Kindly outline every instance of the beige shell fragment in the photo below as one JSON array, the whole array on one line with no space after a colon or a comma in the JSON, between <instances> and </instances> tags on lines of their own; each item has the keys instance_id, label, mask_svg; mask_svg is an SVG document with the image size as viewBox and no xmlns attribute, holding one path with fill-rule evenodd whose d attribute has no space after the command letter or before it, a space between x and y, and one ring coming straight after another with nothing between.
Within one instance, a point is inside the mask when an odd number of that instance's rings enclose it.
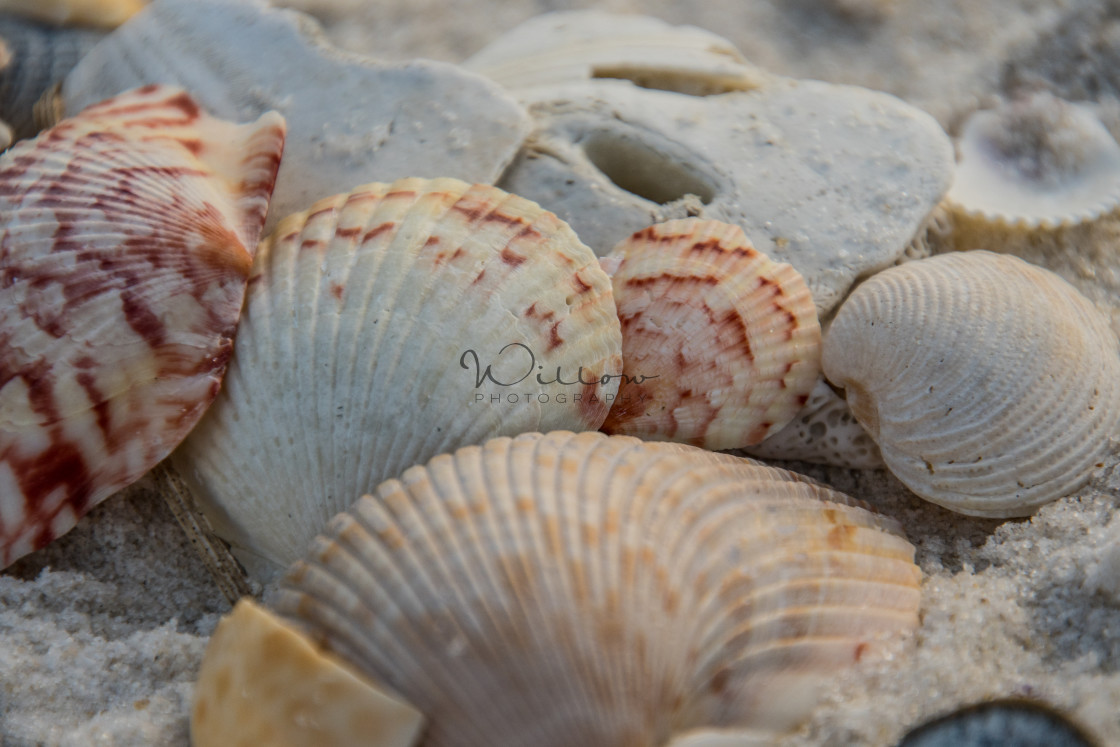
<instances>
[{"instance_id":1,"label":"beige shell fragment","mask_svg":"<svg viewBox=\"0 0 1120 747\"><path fill-rule=\"evenodd\" d=\"M216 404L176 454L176 465L195 489L214 526L252 572L262 578L292 562L330 518L380 482L439 453L495 436L544 429L596 429L603 423L621 371L621 336L609 280L590 251L560 219L533 203L493 187L445 179L408 179L389 184L371 184L319 202L308 211L287 218L259 248L230 370Z\"/></svg>"},{"instance_id":2,"label":"beige shell fragment","mask_svg":"<svg viewBox=\"0 0 1120 747\"><path fill-rule=\"evenodd\" d=\"M46 23L81 25L113 29L123 23L147 5L147 0L0 0L0 13L12 13L29 17Z\"/></svg>"},{"instance_id":3,"label":"beige shell fragment","mask_svg":"<svg viewBox=\"0 0 1120 747\"><path fill-rule=\"evenodd\" d=\"M306 209L313 202L371 181L390 181L411 176L459 178L469 182L493 183L512 159L530 126L525 110L495 82L448 64L424 59L392 64L332 47L315 19L294 11L273 8L261 0L158 0L108 37L75 67L62 88L68 113L104 97L144 83L172 83L188 89L205 108L220 116L246 119L272 108L287 117L290 135L265 231L270 232L286 215Z\"/></svg>"},{"instance_id":4,"label":"beige shell fragment","mask_svg":"<svg viewBox=\"0 0 1120 747\"><path fill-rule=\"evenodd\" d=\"M708 95L756 88L767 74L747 62L731 42L711 32L692 26L674 26L654 17L589 10L547 13L535 17L509 31L463 63L465 68L486 76L511 89L585 81L600 78L624 79L646 88L669 90L696 95Z\"/></svg>"},{"instance_id":5,"label":"beige shell fragment","mask_svg":"<svg viewBox=\"0 0 1120 747\"><path fill-rule=\"evenodd\" d=\"M435 458L387 482L332 521L304 559L294 565L276 595L277 611L302 625L334 653L400 693L429 717L425 745L661 745L675 733L705 726L746 726L774 737L799 723L814 705L818 686L857 661L885 637L916 628L920 572L912 562L913 550L892 522L858 507L843 494L779 469L695 448L592 433L553 433L496 439Z\"/></svg>"},{"instance_id":6,"label":"beige shell fragment","mask_svg":"<svg viewBox=\"0 0 1120 747\"><path fill-rule=\"evenodd\" d=\"M141 477L183 440L216 395L227 364L252 261L284 143L284 119L272 112L252 124L238 125L209 117L180 89L151 86L110 99L7 151L0 159L0 568L62 534L98 502Z\"/></svg>"},{"instance_id":7,"label":"beige shell fragment","mask_svg":"<svg viewBox=\"0 0 1120 747\"><path fill-rule=\"evenodd\" d=\"M882 469L884 465L878 446L852 414L845 400L829 386L822 375L812 390L806 403L789 424L769 437L761 443L741 449L744 455L765 460L793 460L856 469Z\"/></svg>"},{"instance_id":8,"label":"beige shell fragment","mask_svg":"<svg viewBox=\"0 0 1120 747\"><path fill-rule=\"evenodd\" d=\"M1011 256L975 251L940 255L887 270L864 282L843 304L824 338L823 367L828 380L845 389L853 414L879 444L886 466L916 494L962 514L995 517L1022 516L1083 486L1120 426L1120 347L1104 316L1063 279Z\"/></svg>"},{"instance_id":9,"label":"beige shell fragment","mask_svg":"<svg viewBox=\"0 0 1120 747\"><path fill-rule=\"evenodd\" d=\"M601 261L611 276L622 332L623 380L603 428L605 432L681 442L712 449L730 449L758 443L787 424L804 405L820 374L820 328L812 298L801 276L789 265L776 263L753 248L740 227L716 221L683 219L650 226L623 241Z\"/></svg>"},{"instance_id":10,"label":"beige shell fragment","mask_svg":"<svg viewBox=\"0 0 1120 747\"><path fill-rule=\"evenodd\" d=\"M1120 206L1120 146L1088 105L1069 103L1042 91L1024 99L1007 102L994 109L974 112L965 123L957 143L958 163L954 182L945 199L953 212L992 223L1047 228L1090 221Z\"/></svg>"},{"instance_id":11,"label":"beige shell fragment","mask_svg":"<svg viewBox=\"0 0 1120 747\"><path fill-rule=\"evenodd\" d=\"M952 182L953 156L949 138L929 115L888 95L859 88L774 77L755 90L703 97L640 88L627 81L602 80L521 90L537 126L500 182L501 187L535 200L570 223L584 241L602 256L623 238L653 223L693 216L741 225L755 248L777 261L791 264L806 280L822 319L844 296L855 279L893 264Z\"/></svg>"},{"instance_id":12,"label":"beige shell fragment","mask_svg":"<svg viewBox=\"0 0 1120 747\"><path fill-rule=\"evenodd\" d=\"M219 623L207 647L195 687L190 726L192 747L372 747L409 747L417 743L424 720L419 712L332 655L321 650L311 639L246 597Z\"/></svg>"}]
</instances>

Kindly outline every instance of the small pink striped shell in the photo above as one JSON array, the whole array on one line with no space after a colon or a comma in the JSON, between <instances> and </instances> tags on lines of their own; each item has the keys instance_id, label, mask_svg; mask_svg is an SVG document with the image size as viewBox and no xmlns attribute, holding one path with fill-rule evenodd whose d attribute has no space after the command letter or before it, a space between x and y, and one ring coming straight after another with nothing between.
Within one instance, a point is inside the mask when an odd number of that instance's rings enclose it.
<instances>
[{"instance_id":1,"label":"small pink striped shell","mask_svg":"<svg viewBox=\"0 0 1120 747\"><path fill-rule=\"evenodd\" d=\"M681 442L712 449L736 448L758 443L787 424L805 404L820 374L820 329L813 300L804 280L791 266L774 262L755 249L739 226L710 220L687 219L670 221L645 228L619 244L602 262L611 277L623 335L624 379L603 428L605 432Z\"/></svg>"},{"instance_id":2,"label":"small pink striped shell","mask_svg":"<svg viewBox=\"0 0 1120 747\"><path fill-rule=\"evenodd\" d=\"M21 142L0 158L0 566L5 566L70 529L81 515L107 496L139 478L177 446L216 395L227 363L256 243L263 224L285 137L284 119L272 113L249 125L237 125L205 116L181 89L149 86L97 104L30 141Z\"/></svg>"}]
</instances>

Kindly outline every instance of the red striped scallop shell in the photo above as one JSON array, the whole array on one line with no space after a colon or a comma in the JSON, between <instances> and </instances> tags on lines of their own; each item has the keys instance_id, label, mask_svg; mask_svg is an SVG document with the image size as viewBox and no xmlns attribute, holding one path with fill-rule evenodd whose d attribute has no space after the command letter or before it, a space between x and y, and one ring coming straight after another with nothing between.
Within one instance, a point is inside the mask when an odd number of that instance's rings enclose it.
<instances>
[{"instance_id":1,"label":"red striped scallop shell","mask_svg":"<svg viewBox=\"0 0 1120 747\"><path fill-rule=\"evenodd\" d=\"M109 99L12 148L0 160L0 566L7 565L70 529L93 505L142 476L181 441L216 395L228 361L256 243L262 227L285 138L284 119L271 112L252 124L238 125L209 117L180 89L150 86Z\"/></svg>"}]
</instances>

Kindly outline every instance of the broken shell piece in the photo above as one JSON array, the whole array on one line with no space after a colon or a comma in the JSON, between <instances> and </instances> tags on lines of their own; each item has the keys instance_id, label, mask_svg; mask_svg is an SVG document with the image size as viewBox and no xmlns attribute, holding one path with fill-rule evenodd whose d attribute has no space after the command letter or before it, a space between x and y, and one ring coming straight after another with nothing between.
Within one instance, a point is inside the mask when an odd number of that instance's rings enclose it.
<instances>
[{"instance_id":1,"label":"broken shell piece","mask_svg":"<svg viewBox=\"0 0 1120 747\"><path fill-rule=\"evenodd\" d=\"M496 439L439 456L388 481L335 518L284 580L276 596L277 609L358 669L399 692L428 717L425 745L661 745L674 733L706 726L745 726L774 736L798 725L815 705L818 687L873 649L882 638L916 628L920 573L912 561L914 551L893 522L853 505L851 498L781 469L676 444L646 443L630 437L563 432Z\"/></svg>"},{"instance_id":2,"label":"broken shell piece","mask_svg":"<svg viewBox=\"0 0 1120 747\"><path fill-rule=\"evenodd\" d=\"M57 28L13 17L0 17L0 36L9 53L7 64L0 68L0 117L11 125L16 139L32 137L41 130L35 114L35 107L52 87L60 82L86 53L105 36L105 32L78 28Z\"/></svg>"},{"instance_id":3,"label":"broken shell piece","mask_svg":"<svg viewBox=\"0 0 1120 747\"><path fill-rule=\"evenodd\" d=\"M262 580L294 561L327 520L385 479L439 453L494 436L544 429L597 429L603 422L621 370L621 334L608 278L591 252L562 221L533 203L493 187L445 179L405 179L390 185L372 184L319 202L308 211L288 218L260 245L231 366L218 401L176 454L175 463L194 489L218 534L229 542L249 571Z\"/></svg>"},{"instance_id":4,"label":"broken shell piece","mask_svg":"<svg viewBox=\"0 0 1120 747\"><path fill-rule=\"evenodd\" d=\"M623 380L603 428L605 432L681 442L712 449L730 449L757 443L789 422L805 403L820 374L820 329L811 296L801 276L789 265L774 262L753 248L740 227L716 221L683 219L650 226L620 243L602 262L610 275L622 330Z\"/></svg>"},{"instance_id":5,"label":"broken shell piece","mask_svg":"<svg viewBox=\"0 0 1120 747\"><path fill-rule=\"evenodd\" d=\"M246 118L274 108L287 118L290 135L265 230L269 233L281 219L321 199L372 181L386 181L413 176L459 178L469 182L493 183L510 161L530 126L525 110L496 83L448 64L423 60L391 64L341 51L330 44L313 18L294 11L274 9L259 0L159 0L111 35L81 61L64 82L63 93L68 113L121 90L145 83L174 83L190 90L200 104L220 117Z\"/></svg>"},{"instance_id":6,"label":"broken shell piece","mask_svg":"<svg viewBox=\"0 0 1120 747\"><path fill-rule=\"evenodd\" d=\"M830 387L822 376L811 391L808 401L789 424L760 443L741 450L747 456L769 460L793 460L856 469L882 469L884 465L878 446L852 414L845 400Z\"/></svg>"},{"instance_id":7,"label":"broken shell piece","mask_svg":"<svg viewBox=\"0 0 1120 747\"><path fill-rule=\"evenodd\" d=\"M365 744L374 747L409 747L417 742L424 719L418 711L327 652L320 650L308 637L248 598L242 600L219 622L206 650L195 687L190 726L192 746L346 747Z\"/></svg>"},{"instance_id":8,"label":"broken shell piece","mask_svg":"<svg viewBox=\"0 0 1120 747\"><path fill-rule=\"evenodd\" d=\"M824 338L823 365L827 379L844 389L854 415L878 443L887 467L917 495L959 513L991 517L1022 516L1083 486L1120 424L1120 348L1105 318L1069 284L1052 273L1006 255L977 251L941 255L889 269L863 282L842 305Z\"/></svg>"},{"instance_id":9,"label":"broken shell piece","mask_svg":"<svg viewBox=\"0 0 1120 747\"><path fill-rule=\"evenodd\" d=\"M953 165L951 144L939 125L927 114L888 95L858 88L774 77L758 90L698 98L671 92L646 90L618 80L530 89L537 128L499 184L558 213L600 256L631 234L654 223L687 216L714 219L742 226L754 247L777 261L790 263L805 278L822 319L845 294L855 278L893 264L950 184Z\"/></svg>"},{"instance_id":10,"label":"broken shell piece","mask_svg":"<svg viewBox=\"0 0 1120 747\"><path fill-rule=\"evenodd\" d=\"M147 0L0 0L0 13L12 13L22 15L47 23L59 25L67 24L91 26L110 29L117 27L143 8L147 4Z\"/></svg>"},{"instance_id":11,"label":"broken shell piece","mask_svg":"<svg viewBox=\"0 0 1120 747\"><path fill-rule=\"evenodd\" d=\"M0 160L0 568L62 534L99 501L142 476L178 444L213 399L224 374L252 260L284 142L284 120L273 112L246 126L209 118L182 90L150 86L101 103L29 141L16 144Z\"/></svg>"},{"instance_id":12,"label":"broken shell piece","mask_svg":"<svg viewBox=\"0 0 1120 747\"><path fill-rule=\"evenodd\" d=\"M992 222L1049 228L1092 220L1120 206L1120 146L1087 105L1068 103L1048 93L1037 93L1027 98L1008 102L995 109L974 112L964 124L957 146L959 161L953 185L946 197L951 210Z\"/></svg>"},{"instance_id":13,"label":"broken shell piece","mask_svg":"<svg viewBox=\"0 0 1120 747\"><path fill-rule=\"evenodd\" d=\"M755 89L766 74L748 63L731 42L710 32L691 26L674 26L654 17L591 11L572 11L542 14L513 29L464 62L463 67L486 76L512 89L586 81L598 78L626 79L641 87L676 91L693 95L706 95Z\"/></svg>"}]
</instances>

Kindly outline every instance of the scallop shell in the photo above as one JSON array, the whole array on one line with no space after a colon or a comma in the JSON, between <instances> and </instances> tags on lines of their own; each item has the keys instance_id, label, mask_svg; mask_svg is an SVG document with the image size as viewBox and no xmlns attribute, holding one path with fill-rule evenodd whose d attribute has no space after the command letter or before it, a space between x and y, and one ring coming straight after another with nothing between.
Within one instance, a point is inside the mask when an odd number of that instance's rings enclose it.
<instances>
[{"instance_id":1,"label":"scallop shell","mask_svg":"<svg viewBox=\"0 0 1120 747\"><path fill-rule=\"evenodd\" d=\"M585 81L601 78L624 79L646 88L676 91L693 95L707 95L754 89L767 74L747 62L731 42L710 32L691 26L673 26L653 17L592 11L548 12L531 19L511 30L463 63L465 68L486 76L511 89Z\"/></svg>"},{"instance_id":2,"label":"scallop shell","mask_svg":"<svg viewBox=\"0 0 1120 747\"><path fill-rule=\"evenodd\" d=\"M106 35L103 31L75 28L56 28L12 17L0 17L0 35L7 50L7 63L0 68L0 117L11 125L16 140L34 136L41 128L35 116L35 107L47 92L64 78L83 56Z\"/></svg>"},{"instance_id":3,"label":"scallop shell","mask_svg":"<svg viewBox=\"0 0 1120 747\"><path fill-rule=\"evenodd\" d=\"M621 336L608 278L593 255L564 223L532 202L491 187L446 179L405 179L389 185L375 183L320 202L304 213L288 218L261 244L230 369L219 400L177 453L175 462L196 492L219 535L229 541L251 572L263 577L290 564L329 519L380 482L438 453L494 436L543 429L595 429L601 425L618 382L602 383L621 372Z\"/></svg>"},{"instance_id":4,"label":"scallop shell","mask_svg":"<svg viewBox=\"0 0 1120 747\"><path fill-rule=\"evenodd\" d=\"M147 0L0 0L0 12L20 14L44 22L54 24L70 24L92 26L110 29L119 26L147 5Z\"/></svg>"},{"instance_id":5,"label":"scallop shell","mask_svg":"<svg viewBox=\"0 0 1120 747\"><path fill-rule=\"evenodd\" d=\"M966 120L957 143L958 165L954 182L946 197L948 205L956 212L991 222L1028 227L1048 228L1090 221L1120 206L1120 146L1088 105L1068 103L1042 91L1024 99L1004 103L996 109L976 111Z\"/></svg>"},{"instance_id":6,"label":"scallop shell","mask_svg":"<svg viewBox=\"0 0 1120 747\"><path fill-rule=\"evenodd\" d=\"M702 726L740 725L774 735L796 725L814 705L816 687L859 659L879 639L917 626L919 570L912 564L913 550L891 522L856 506L844 495L785 471L695 448L592 433L557 432L496 439L440 456L387 482L333 520L305 558L294 565L275 596L277 609L358 669L400 693L429 717L425 745L661 745L672 733Z\"/></svg>"},{"instance_id":7,"label":"scallop shell","mask_svg":"<svg viewBox=\"0 0 1120 747\"><path fill-rule=\"evenodd\" d=\"M740 227L716 221L685 219L653 225L622 241L602 262L610 275L623 334L623 380L603 428L605 432L681 442L712 449L736 448L759 442L788 423L804 405L820 374L820 330L812 297L801 276L789 265L776 263L754 249Z\"/></svg>"},{"instance_id":8,"label":"scallop shell","mask_svg":"<svg viewBox=\"0 0 1120 747\"><path fill-rule=\"evenodd\" d=\"M284 142L283 118L270 113L251 125L236 125L209 117L180 89L149 87L108 100L30 140L19 143L0 158L0 561L5 566L71 528L79 517L110 494L139 478L177 445L216 395L228 358L251 263Z\"/></svg>"},{"instance_id":9,"label":"scallop shell","mask_svg":"<svg viewBox=\"0 0 1120 747\"><path fill-rule=\"evenodd\" d=\"M321 199L372 181L389 181L410 176L459 178L469 182L493 183L512 159L530 126L526 112L506 91L492 81L449 64L425 60L389 63L339 50L330 44L316 20L295 11L276 9L259 0L159 0L108 37L68 75L62 91L67 113L122 90L146 83L176 84L188 89L207 110L228 118L245 118L273 108L287 118L290 134L265 231L272 232L279 220Z\"/></svg>"},{"instance_id":10,"label":"scallop shell","mask_svg":"<svg viewBox=\"0 0 1120 747\"><path fill-rule=\"evenodd\" d=\"M767 460L792 460L855 469L882 469L884 465L878 446L852 414L847 402L829 386L822 375L810 393L808 401L789 424L760 443L743 449L742 453L747 456Z\"/></svg>"},{"instance_id":11,"label":"scallop shell","mask_svg":"<svg viewBox=\"0 0 1120 747\"><path fill-rule=\"evenodd\" d=\"M892 265L952 182L952 143L931 116L886 94L858 88L774 77L756 90L703 97L639 88L625 81L603 80L522 90L537 126L498 185L558 213L600 256L633 233L655 223L688 217L718 220L741 226L757 250L791 265L805 278L822 319L840 302L856 278Z\"/></svg>"},{"instance_id":12,"label":"scallop shell","mask_svg":"<svg viewBox=\"0 0 1120 747\"><path fill-rule=\"evenodd\" d=\"M838 312L824 339L823 368L830 381L845 390L854 415L878 443L887 467L918 495L960 513L993 517L1022 516L1083 486L1120 424L1120 349L1106 319L1068 283L1047 271L1010 256L978 251L937 256L880 272L855 290Z\"/></svg>"},{"instance_id":13,"label":"scallop shell","mask_svg":"<svg viewBox=\"0 0 1120 747\"><path fill-rule=\"evenodd\" d=\"M348 745L376 745L380 747L407 747L417 743L423 723L422 714L334 657L320 650L309 638L248 598L242 600L219 622L207 648L195 687L190 726L192 747L269 745L275 747L324 747Z\"/></svg>"}]
</instances>

